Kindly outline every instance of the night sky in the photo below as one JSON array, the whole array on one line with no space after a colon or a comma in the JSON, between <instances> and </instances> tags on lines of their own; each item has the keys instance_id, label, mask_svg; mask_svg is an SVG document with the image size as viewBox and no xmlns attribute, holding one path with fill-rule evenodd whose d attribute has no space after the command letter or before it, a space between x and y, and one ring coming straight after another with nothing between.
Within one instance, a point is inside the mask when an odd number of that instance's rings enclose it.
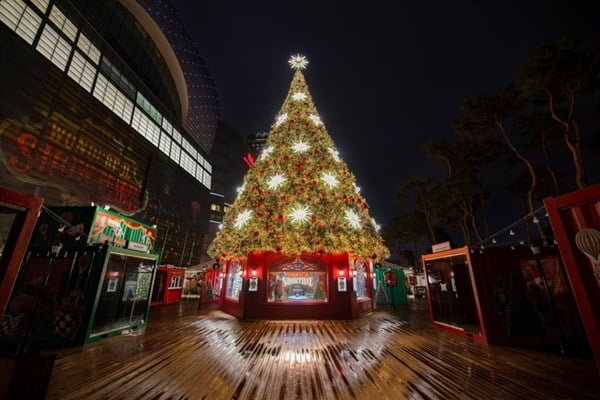
<instances>
[{"instance_id":1,"label":"night sky","mask_svg":"<svg viewBox=\"0 0 600 400\"><path fill-rule=\"evenodd\" d=\"M216 83L221 105L221 118L240 131L243 136L269 130L288 90L293 73L287 63L289 56L298 53L306 55L310 64L304 72L317 109L342 157L356 176L376 220L384 224L402 211L393 196L400 184L414 175L440 176L441 170L428 160L424 145L429 138L453 138L452 122L457 118L460 101L466 96L489 94L509 83L518 66L526 62L529 55L547 39L564 34L584 34L600 27L599 16L593 1L497 1L424 2L373 1L367 2L333 1L195 1L173 0L174 4L200 51Z\"/></svg>"}]
</instances>

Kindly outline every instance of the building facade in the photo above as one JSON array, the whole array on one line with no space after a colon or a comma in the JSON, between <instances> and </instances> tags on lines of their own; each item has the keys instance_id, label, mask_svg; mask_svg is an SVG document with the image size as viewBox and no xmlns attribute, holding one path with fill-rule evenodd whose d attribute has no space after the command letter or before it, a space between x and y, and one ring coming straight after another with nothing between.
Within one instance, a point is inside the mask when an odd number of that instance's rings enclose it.
<instances>
[{"instance_id":1,"label":"building facade","mask_svg":"<svg viewBox=\"0 0 600 400\"><path fill-rule=\"evenodd\" d=\"M156 248L162 255L162 262L185 266L199 261L208 229L213 169L208 157L217 133L218 101L215 85L209 72L169 1L98 0L1 0L0 9L0 186L22 193L43 196L48 205L81 205L98 204L158 227Z\"/></svg>"}]
</instances>

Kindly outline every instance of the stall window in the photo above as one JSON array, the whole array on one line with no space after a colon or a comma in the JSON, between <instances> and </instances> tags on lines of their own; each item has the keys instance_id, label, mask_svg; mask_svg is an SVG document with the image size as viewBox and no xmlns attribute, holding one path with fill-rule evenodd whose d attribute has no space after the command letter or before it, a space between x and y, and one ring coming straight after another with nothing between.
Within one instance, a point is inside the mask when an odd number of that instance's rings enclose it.
<instances>
[{"instance_id":1,"label":"stall window","mask_svg":"<svg viewBox=\"0 0 600 400\"><path fill-rule=\"evenodd\" d=\"M312 260L300 258L293 259L284 259L272 265L269 270L269 283L268 302L285 302L289 303L308 302L327 302L327 270L324 264L317 260Z\"/></svg>"},{"instance_id":2,"label":"stall window","mask_svg":"<svg viewBox=\"0 0 600 400\"><path fill-rule=\"evenodd\" d=\"M227 284L227 288L226 297L233 299L238 300L242 287L243 280L242 273L242 267L239 261L232 261L228 277Z\"/></svg>"},{"instance_id":3,"label":"stall window","mask_svg":"<svg viewBox=\"0 0 600 400\"><path fill-rule=\"evenodd\" d=\"M355 266L353 279L353 283L354 289L356 293L357 298L368 298L367 283L367 275L368 273L367 268L367 264L365 260L359 259L355 261Z\"/></svg>"},{"instance_id":4,"label":"stall window","mask_svg":"<svg viewBox=\"0 0 600 400\"><path fill-rule=\"evenodd\" d=\"M181 289L182 287L182 276L180 275L172 275L169 284L169 289Z\"/></svg>"}]
</instances>

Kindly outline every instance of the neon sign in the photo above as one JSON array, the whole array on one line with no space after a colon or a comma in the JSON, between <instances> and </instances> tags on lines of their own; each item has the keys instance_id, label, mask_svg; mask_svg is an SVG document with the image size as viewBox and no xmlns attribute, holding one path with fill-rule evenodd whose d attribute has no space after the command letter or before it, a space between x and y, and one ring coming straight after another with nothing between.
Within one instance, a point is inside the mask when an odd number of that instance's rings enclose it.
<instances>
[{"instance_id":1,"label":"neon sign","mask_svg":"<svg viewBox=\"0 0 600 400\"><path fill-rule=\"evenodd\" d=\"M77 138L71 133L53 124L48 135L48 140L43 140L30 132L23 132L16 137L16 152L7 154L7 167L16 174L53 178L51 183L55 186L61 182L61 178L79 185L83 184L96 187L99 200L103 199L115 206L127 211L136 211L140 206L141 185L135 164L113 154L103 151L81 136ZM94 166L91 162L103 167Z\"/></svg>"}]
</instances>

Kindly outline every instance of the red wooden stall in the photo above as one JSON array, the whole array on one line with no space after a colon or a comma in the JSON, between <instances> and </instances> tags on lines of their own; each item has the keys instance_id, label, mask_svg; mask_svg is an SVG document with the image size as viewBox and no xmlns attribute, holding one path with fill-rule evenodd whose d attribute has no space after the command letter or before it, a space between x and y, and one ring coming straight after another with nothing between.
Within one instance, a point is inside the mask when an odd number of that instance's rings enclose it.
<instances>
[{"instance_id":1,"label":"red wooden stall","mask_svg":"<svg viewBox=\"0 0 600 400\"><path fill-rule=\"evenodd\" d=\"M297 257L269 252L251 253L247 258L230 260L226 265L222 296L222 310L237 317L251 319L342 319L355 318L372 310L373 287L372 280L372 263L366 259L354 258L345 253L335 254L303 254Z\"/></svg>"},{"instance_id":2,"label":"red wooden stall","mask_svg":"<svg viewBox=\"0 0 600 400\"><path fill-rule=\"evenodd\" d=\"M21 194L0 187L0 316L4 315L8 301L11 295L15 281L19 272L24 255L27 248L43 203L43 198Z\"/></svg>"},{"instance_id":3,"label":"red wooden stall","mask_svg":"<svg viewBox=\"0 0 600 400\"><path fill-rule=\"evenodd\" d=\"M540 346L559 348L585 348L585 340L579 332L580 323L572 292L566 279L556 247L535 248L535 254L529 246L519 246L513 249L505 245L471 251L465 247L422 256L427 283L429 307L432 321L435 326L493 344Z\"/></svg>"},{"instance_id":4,"label":"red wooden stall","mask_svg":"<svg viewBox=\"0 0 600 400\"><path fill-rule=\"evenodd\" d=\"M572 193L557 197L546 198L544 202L561 254L570 284L571 284L587 337L594 356L596 366L600 371L600 185L595 185Z\"/></svg>"},{"instance_id":5,"label":"red wooden stall","mask_svg":"<svg viewBox=\"0 0 600 400\"><path fill-rule=\"evenodd\" d=\"M153 288L151 306L174 303L181 301L185 278L185 268L181 268L170 265L160 265L157 270Z\"/></svg>"}]
</instances>

